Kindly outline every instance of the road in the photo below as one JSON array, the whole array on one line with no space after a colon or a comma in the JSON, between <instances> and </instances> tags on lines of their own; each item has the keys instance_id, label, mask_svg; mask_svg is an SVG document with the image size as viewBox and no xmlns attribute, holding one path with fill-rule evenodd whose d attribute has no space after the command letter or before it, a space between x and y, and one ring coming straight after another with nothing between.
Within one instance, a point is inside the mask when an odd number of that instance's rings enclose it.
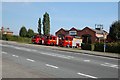
<instances>
[{"instance_id":1,"label":"road","mask_svg":"<svg viewBox=\"0 0 120 80\"><path fill-rule=\"evenodd\" d=\"M85 54L83 54L71 52L56 50L54 50L50 48L46 47L38 47L22 45L14 44L10 44L4 43L0 46L2 46L2 59L4 67L2 67L3 77L8 78L14 77L18 77L18 78L26 76L22 74L27 74L24 72L26 72L30 73L30 77L28 74L27 77L32 78L70 78L95 78L93 79L102 78L118 78L118 70L119 68L118 59L111 58L105 57L96 56ZM12 72L6 72L6 68L8 68L8 64L5 63L9 63L9 69L8 71L11 70L14 72L20 69L23 71L14 74L14 76L12 76L8 75ZM10 66L10 64L15 64L13 65ZM15 66L17 67L12 69L12 67L16 67ZM6 64L7 66L7 67L5 66ZM18 75L21 74L23 75ZM7 73L9 74L6 74Z\"/></svg>"}]
</instances>

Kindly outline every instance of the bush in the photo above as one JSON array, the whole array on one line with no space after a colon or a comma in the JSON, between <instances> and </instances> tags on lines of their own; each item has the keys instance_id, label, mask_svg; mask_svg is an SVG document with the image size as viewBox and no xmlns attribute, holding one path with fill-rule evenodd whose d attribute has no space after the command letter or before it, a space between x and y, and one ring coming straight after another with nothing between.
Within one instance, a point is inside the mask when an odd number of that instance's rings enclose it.
<instances>
[{"instance_id":1,"label":"bush","mask_svg":"<svg viewBox=\"0 0 120 80\"><path fill-rule=\"evenodd\" d=\"M116 42L112 43L106 43L106 46L105 51L108 52L116 53L120 53L120 42ZM103 52L104 50L104 43L95 43L95 49L93 50Z\"/></svg>"},{"instance_id":2,"label":"bush","mask_svg":"<svg viewBox=\"0 0 120 80\"><path fill-rule=\"evenodd\" d=\"M2 40L13 41L15 41L25 43L32 43L31 40L31 38L22 37L14 35L13 36L9 35L3 35L2 38Z\"/></svg>"},{"instance_id":3,"label":"bush","mask_svg":"<svg viewBox=\"0 0 120 80\"><path fill-rule=\"evenodd\" d=\"M103 52L104 50L104 43L95 43L94 46L95 46L94 51L98 51Z\"/></svg>"},{"instance_id":4,"label":"bush","mask_svg":"<svg viewBox=\"0 0 120 80\"><path fill-rule=\"evenodd\" d=\"M85 50L89 50L94 51L92 50L97 51L104 52L104 43L98 43L90 44L86 44L82 43L81 45L81 49ZM120 42L116 42L112 43L106 43L105 52L118 53L120 53Z\"/></svg>"},{"instance_id":5,"label":"bush","mask_svg":"<svg viewBox=\"0 0 120 80\"><path fill-rule=\"evenodd\" d=\"M115 42L117 43L108 43L106 46L106 52L119 53L120 53L120 42Z\"/></svg>"},{"instance_id":6,"label":"bush","mask_svg":"<svg viewBox=\"0 0 120 80\"><path fill-rule=\"evenodd\" d=\"M86 50L92 50L93 52L94 48L94 44L90 44L86 43L87 44L83 43L81 45L81 49Z\"/></svg>"},{"instance_id":7,"label":"bush","mask_svg":"<svg viewBox=\"0 0 120 80\"><path fill-rule=\"evenodd\" d=\"M18 41L17 39L18 42L28 43L32 43L31 40L31 38L27 38L23 37L25 38L21 37L18 37Z\"/></svg>"},{"instance_id":8,"label":"bush","mask_svg":"<svg viewBox=\"0 0 120 80\"><path fill-rule=\"evenodd\" d=\"M2 40L7 40L7 35L2 35Z\"/></svg>"}]
</instances>

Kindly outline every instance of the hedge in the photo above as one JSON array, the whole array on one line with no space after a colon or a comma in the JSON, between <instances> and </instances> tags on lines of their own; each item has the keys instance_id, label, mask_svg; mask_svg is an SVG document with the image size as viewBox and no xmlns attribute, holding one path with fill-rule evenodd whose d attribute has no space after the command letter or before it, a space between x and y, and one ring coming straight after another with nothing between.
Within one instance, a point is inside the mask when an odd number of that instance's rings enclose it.
<instances>
[{"instance_id":1,"label":"hedge","mask_svg":"<svg viewBox=\"0 0 120 80\"><path fill-rule=\"evenodd\" d=\"M88 44L82 43L81 45L81 49L85 50L89 50L93 51L94 49L94 44L90 44L86 43Z\"/></svg>"},{"instance_id":2,"label":"hedge","mask_svg":"<svg viewBox=\"0 0 120 80\"><path fill-rule=\"evenodd\" d=\"M90 44L86 44L82 43L81 48L81 49L86 50L91 50L94 51L92 50L97 51L103 52L104 50L104 43L98 43ZM107 52L116 53L120 53L120 42L115 42L113 43L106 43L105 51Z\"/></svg>"},{"instance_id":3,"label":"hedge","mask_svg":"<svg viewBox=\"0 0 120 80\"><path fill-rule=\"evenodd\" d=\"M120 42L115 42L117 43L108 43L106 46L106 52L119 53L120 53Z\"/></svg>"},{"instance_id":4,"label":"hedge","mask_svg":"<svg viewBox=\"0 0 120 80\"><path fill-rule=\"evenodd\" d=\"M94 46L94 51L98 51L103 52L104 50L104 43L96 43L94 44L95 48Z\"/></svg>"},{"instance_id":5,"label":"hedge","mask_svg":"<svg viewBox=\"0 0 120 80\"><path fill-rule=\"evenodd\" d=\"M2 38L2 40L13 41L15 41L25 43L32 43L31 40L31 38L22 37L14 35L13 36L11 35L3 35Z\"/></svg>"}]
</instances>

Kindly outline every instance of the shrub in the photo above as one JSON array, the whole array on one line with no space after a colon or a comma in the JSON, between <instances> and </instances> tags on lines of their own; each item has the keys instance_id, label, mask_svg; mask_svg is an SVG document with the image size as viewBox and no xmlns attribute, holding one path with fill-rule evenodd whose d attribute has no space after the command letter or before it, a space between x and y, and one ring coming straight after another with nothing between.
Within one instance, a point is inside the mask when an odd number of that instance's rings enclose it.
<instances>
[{"instance_id":1,"label":"shrub","mask_svg":"<svg viewBox=\"0 0 120 80\"><path fill-rule=\"evenodd\" d=\"M3 35L2 38L2 40L13 41L15 41L25 43L32 43L31 40L31 38L22 37L14 35L13 36L9 35Z\"/></svg>"},{"instance_id":2,"label":"shrub","mask_svg":"<svg viewBox=\"0 0 120 80\"><path fill-rule=\"evenodd\" d=\"M2 40L7 40L7 35L2 35Z\"/></svg>"},{"instance_id":3,"label":"shrub","mask_svg":"<svg viewBox=\"0 0 120 80\"><path fill-rule=\"evenodd\" d=\"M81 46L82 49L85 50L91 50L91 44L86 44L88 43L84 44L86 43L82 43Z\"/></svg>"},{"instance_id":4,"label":"shrub","mask_svg":"<svg viewBox=\"0 0 120 80\"><path fill-rule=\"evenodd\" d=\"M95 43L94 46L95 46L94 50L97 51L103 52L104 50L104 43Z\"/></svg>"},{"instance_id":5,"label":"shrub","mask_svg":"<svg viewBox=\"0 0 120 80\"><path fill-rule=\"evenodd\" d=\"M106 46L106 52L119 53L120 53L120 42L115 42L117 43L108 43Z\"/></svg>"},{"instance_id":6,"label":"shrub","mask_svg":"<svg viewBox=\"0 0 120 80\"><path fill-rule=\"evenodd\" d=\"M116 42L112 43L106 43L106 46L105 51L108 52L116 53L120 53L120 42ZM104 43L96 43L93 45L95 45L95 49L93 50L98 51L99 51L103 52L104 50Z\"/></svg>"},{"instance_id":7,"label":"shrub","mask_svg":"<svg viewBox=\"0 0 120 80\"><path fill-rule=\"evenodd\" d=\"M19 36L17 41L20 42L27 43L31 43L31 38L20 37Z\"/></svg>"}]
</instances>

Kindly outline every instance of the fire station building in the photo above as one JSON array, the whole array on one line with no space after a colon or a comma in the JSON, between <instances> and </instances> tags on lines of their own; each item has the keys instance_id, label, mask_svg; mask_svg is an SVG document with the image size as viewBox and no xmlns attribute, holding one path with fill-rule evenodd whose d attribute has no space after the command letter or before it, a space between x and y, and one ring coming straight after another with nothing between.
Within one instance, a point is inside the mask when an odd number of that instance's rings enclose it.
<instances>
[{"instance_id":1,"label":"fire station building","mask_svg":"<svg viewBox=\"0 0 120 80\"><path fill-rule=\"evenodd\" d=\"M72 36L77 36L82 38L82 42L85 43L91 43L98 42L102 42L107 39L107 37L108 33L104 30L101 28L97 28L93 29L88 27L83 28L85 29L80 30L73 27L74 28L72 28L69 30L67 30L62 28L55 33L57 35L55 36L62 37L69 35Z\"/></svg>"}]
</instances>

